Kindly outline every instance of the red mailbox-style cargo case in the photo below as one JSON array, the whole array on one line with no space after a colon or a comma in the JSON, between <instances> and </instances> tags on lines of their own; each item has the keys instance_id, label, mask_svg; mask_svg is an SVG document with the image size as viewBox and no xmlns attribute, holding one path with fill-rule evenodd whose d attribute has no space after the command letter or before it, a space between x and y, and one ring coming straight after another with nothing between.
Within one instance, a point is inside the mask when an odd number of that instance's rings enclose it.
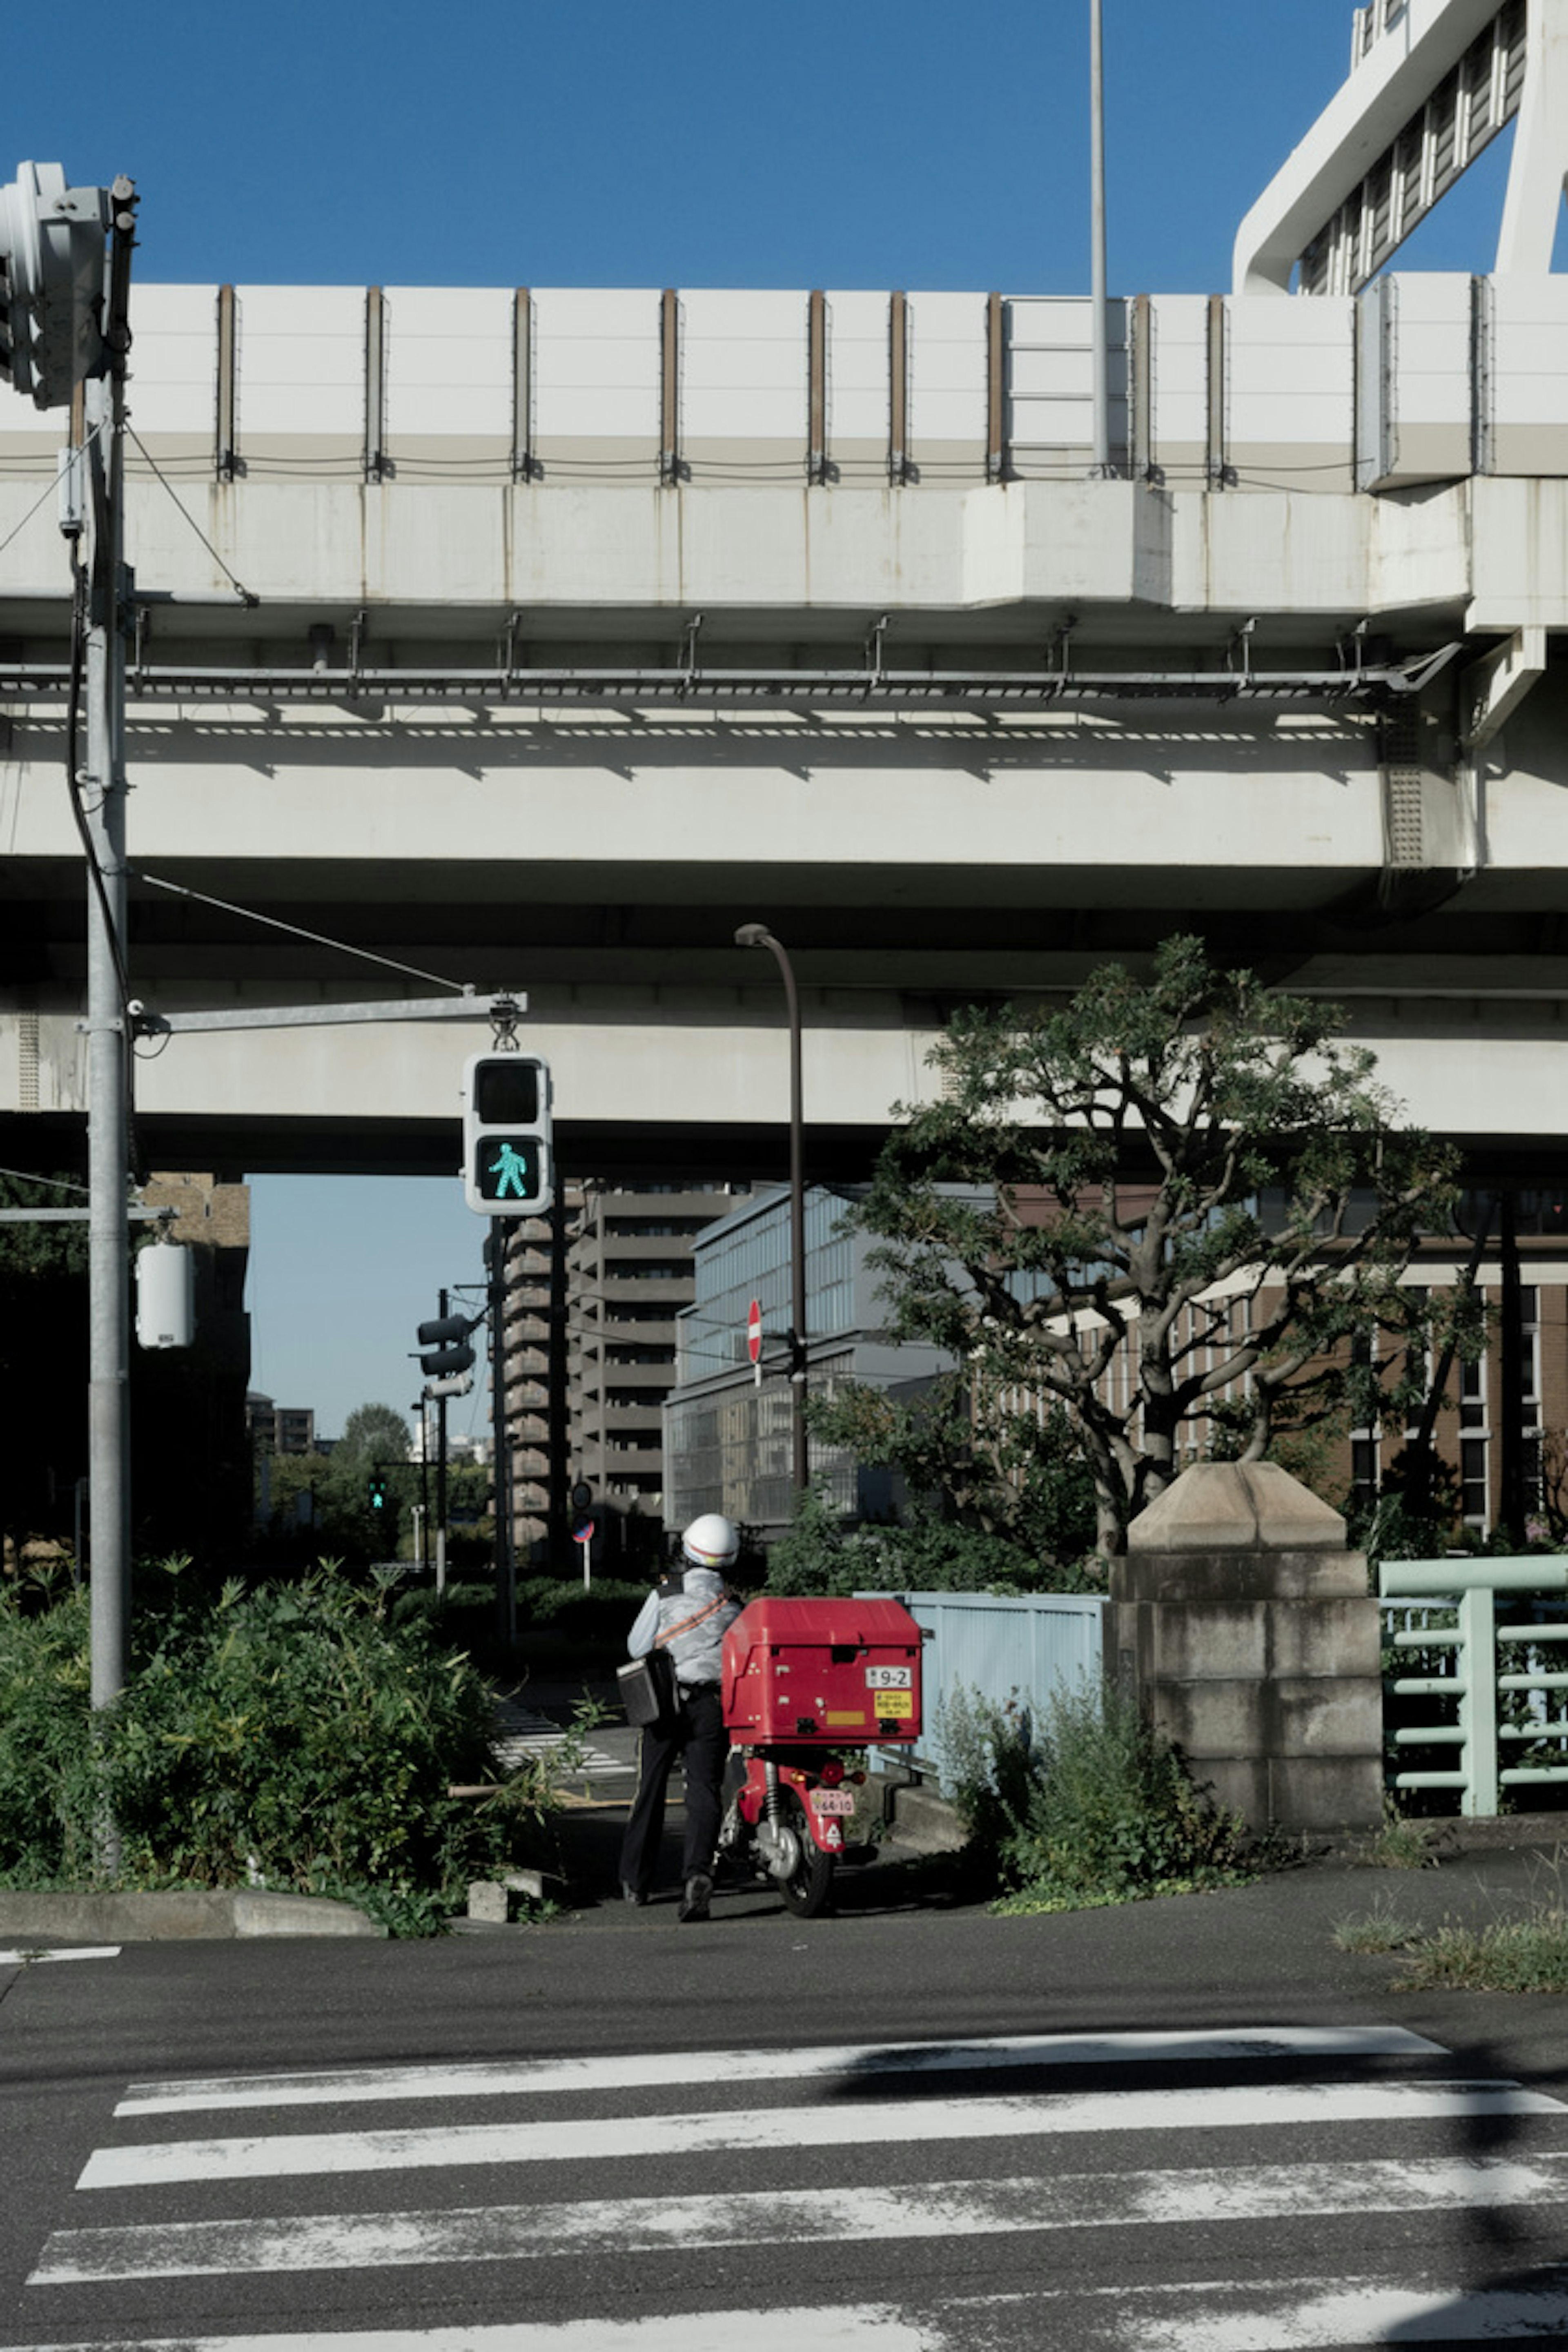
<instances>
[{"instance_id":1,"label":"red mailbox-style cargo case","mask_svg":"<svg viewBox=\"0 0 1568 2352\"><path fill-rule=\"evenodd\" d=\"M849 1748L916 1738L921 1728L921 1629L902 1603L888 1599L858 1600L762 1597L749 1602L723 1636L722 1696L725 1724L735 1744L800 1743Z\"/></svg>"}]
</instances>

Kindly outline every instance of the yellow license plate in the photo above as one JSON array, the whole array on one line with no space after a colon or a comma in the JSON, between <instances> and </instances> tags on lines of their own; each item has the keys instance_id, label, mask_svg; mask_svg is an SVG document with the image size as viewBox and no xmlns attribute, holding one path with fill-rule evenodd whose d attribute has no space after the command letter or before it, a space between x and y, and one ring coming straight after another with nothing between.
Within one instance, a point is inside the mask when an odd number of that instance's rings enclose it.
<instances>
[{"instance_id":1,"label":"yellow license plate","mask_svg":"<svg viewBox=\"0 0 1568 2352\"><path fill-rule=\"evenodd\" d=\"M912 1691L881 1690L872 1694L874 1710L879 1719L912 1718L914 1712L914 1698Z\"/></svg>"}]
</instances>

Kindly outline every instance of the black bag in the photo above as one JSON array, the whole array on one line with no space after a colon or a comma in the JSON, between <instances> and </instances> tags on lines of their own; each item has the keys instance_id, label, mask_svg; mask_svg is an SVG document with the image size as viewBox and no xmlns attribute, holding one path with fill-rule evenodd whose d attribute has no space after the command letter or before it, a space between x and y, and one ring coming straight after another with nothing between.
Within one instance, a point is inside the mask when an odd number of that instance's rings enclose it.
<instances>
[{"instance_id":1,"label":"black bag","mask_svg":"<svg viewBox=\"0 0 1568 2352\"><path fill-rule=\"evenodd\" d=\"M657 1649L617 1668L618 1688L628 1723L635 1727L649 1727L670 1721L676 1714L676 1694L672 1663L668 1651Z\"/></svg>"}]
</instances>

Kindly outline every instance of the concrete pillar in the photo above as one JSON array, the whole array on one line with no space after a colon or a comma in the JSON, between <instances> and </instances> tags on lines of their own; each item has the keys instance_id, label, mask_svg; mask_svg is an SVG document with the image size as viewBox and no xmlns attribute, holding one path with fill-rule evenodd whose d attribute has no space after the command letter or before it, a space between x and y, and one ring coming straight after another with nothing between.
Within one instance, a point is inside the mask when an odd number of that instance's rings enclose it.
<instances>
[{"instance_id":1,"label":"concrete pillar","mask_svg":"<svg viewBox=\"0 0 1568 2352\"><path fill-rule=\"evenodd\" d=\"M1113 1563L1110 1583L1112 1658L1121 1681L1137 1691L1146 1718L1181 1749L1199 1784L1209 1784L1215 1802L1240 1814L1253 1826L1319 1831L1371 1827L1382 1818L1383 1785L1380 1622L1363 1555L1346 1552L1344 1519L1279 1466L1269 1464L1194 1464L1131 1526L1127 1556Z\"/></svg>"}]
</instances>

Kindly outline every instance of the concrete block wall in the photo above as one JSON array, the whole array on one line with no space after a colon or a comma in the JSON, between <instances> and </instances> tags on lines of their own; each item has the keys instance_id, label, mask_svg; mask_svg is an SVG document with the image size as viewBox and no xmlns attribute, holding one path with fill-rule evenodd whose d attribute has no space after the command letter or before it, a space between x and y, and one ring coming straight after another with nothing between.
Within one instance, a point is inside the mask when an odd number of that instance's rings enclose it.
<instances>
[{"instance_id":1,"label":"concrete block wall","mask_svg":"<svg viewBox=\"0 0 1568 2352\"><path fill-rule=\"evenodd\" d=\"M1136 1690L1147 1718L1182 1750L1197 1781L1253 1826L1322 1832L1373 1825L1381 1816L1383 1784L1379 1614L1362 1555L1346 1552L1343 1520L1273 1465L1194 1465L1131 1528L1128 1554L1112 1567L1108 1653L1122 1685Z\"/></svg>"}]
</instances>

